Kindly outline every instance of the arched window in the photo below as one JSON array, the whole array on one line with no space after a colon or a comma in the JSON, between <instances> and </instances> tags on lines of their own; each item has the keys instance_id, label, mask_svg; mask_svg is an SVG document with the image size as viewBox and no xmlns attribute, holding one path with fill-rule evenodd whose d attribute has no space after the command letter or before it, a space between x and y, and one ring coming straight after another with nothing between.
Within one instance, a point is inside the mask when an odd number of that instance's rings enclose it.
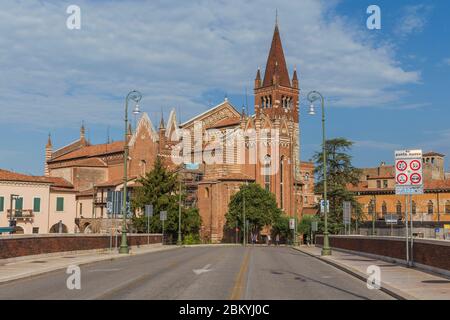
<instances>
[{"instance_id":1,"label":"arched window","mask_svg":"<svg viewBox=\"0 0 450 320\"><path fill-rule=\"evenodd\" d=\"M387 213L387 205L385 201L383 201L382 206L382 214L384 217Z\"/></svg>"},{"instance_id":2,"label":"arched window","mask_svg":"<svg viewBox=\"0 0 450 320\"><path fill-rule=\"evenodd\" d=\"M445 206L445 214L450 214L450 200L447 200Z\"/></svg>"},{"instance_id":3,"label":"arched window","mask_svg":"<svg viewBox=\"0 0 450 320\"><path fill-rule=\"evenodd\" d=\"M414 201L412 201L412 214L416 214L417 210L416 202Z\"/></svg>"},{"instance_id":4,"label":"arched window","mask_svg":"<svg viewBox=\"0 0 450 320\"><path fill-rule=\"evenodd\" d=\"M434 212L434 206L432 201L430 200L428 203L428 211L427 209L428 213L429 214L433 214Z\"/></svg>"},{"instance_id":5,"label":"arched window","mask_svg":"<svg viewBox=\"0 0 450 320\"><path fill-rule=\"evenodd\" d=\"M402 205L400 201L397 201L396 207L396 211L397 215L401 216L402 214Z\"/></svg>"},{"instance_id":6,"label":"arched window","mask_svg":"<svg viewBox=\"0 0 450 320\"><path fill-rule=\"evenodd\" d=\"M205 198L209 198L209 188L205 188Z\"/></svg>"},{"instance_id":7,"label":"arched window","mask_svg":"<svg viewBox=\"0 0 450 320\"><path fill-rule=\"evenodd\" d=\"M305 179L304 177L305 182L308 182L309 180L309 173L305 173Z\"/></svg>"},{"instance_id":8,"label":"arched window","mask_svg":"<svg viewBox=\"0 0 450 320\"><path fill-rule=\"evenodd\" d=\"M264 170L264 181L265 189L268 191L270 191L270 185L271 163L271 159L270 155L266 155L264 159L264 164L263 162Z\"/></svg>"},{"instance_id":9,"label":"arched window","mask_svg":"<svg viewBox=\"0 0 450 320\"><path fill-rule=\"evenodd\" d=\"M145 160L141 160L140 162L141 170L141 174L143 177L146 173L146 162Z\"/></svg>"}]
</instances>

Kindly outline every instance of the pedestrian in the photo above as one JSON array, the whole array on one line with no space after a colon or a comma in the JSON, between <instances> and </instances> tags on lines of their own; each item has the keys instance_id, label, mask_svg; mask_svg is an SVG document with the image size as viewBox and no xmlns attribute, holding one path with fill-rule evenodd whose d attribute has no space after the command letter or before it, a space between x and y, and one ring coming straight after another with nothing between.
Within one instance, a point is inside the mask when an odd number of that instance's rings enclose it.
<instances>
[{"instance_id":1,"label":"pedestrian","mask_svg":"<svg viewBox=\"0 0 450 320\"><path fill-rule=\"evenodd\" d=\"M278 247L279 243L280 238L278 233L276 236L276 244Z\"/></svg>"},{"instance_id":2,"label":"pedestrian","mask_svg":"<svg viewBox=\"0 0 450 320\"><path fill-rule=\"evenodd\" d=\"M270 247L271 237L270 235L269 235L267 236L268 244Z\"/></svg>"}]
</instances>

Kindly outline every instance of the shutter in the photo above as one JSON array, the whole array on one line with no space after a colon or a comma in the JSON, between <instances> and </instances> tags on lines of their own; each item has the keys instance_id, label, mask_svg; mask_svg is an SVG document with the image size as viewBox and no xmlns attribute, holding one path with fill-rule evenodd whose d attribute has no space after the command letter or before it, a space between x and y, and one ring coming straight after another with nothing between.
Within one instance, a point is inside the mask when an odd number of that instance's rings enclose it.
<instances>
[{"instance_id":1,"label":"shutter","mask_svg":"<svg viewBox=\"0 0 450 320\"><path fill-rule=\"evenodd\" d=\"M64 198L62 197L57 197L57 204L56 211L63 211L64 209Z\"/></svg>"},{"instance_id":2,"label":"shutter","mask_svg":"<svg viewBox=\"0 0 450 320\"><path fill-rule=\"evenodd\" d=\"M40 198L34 198L33 207L33 212L40 212L40 208L41 200Z\"/></svg>"},{"instance_id":3,"label":"shutter","mask_svg":"<svg viewBox=\"0 0 450 320\"><path fill-rule=\"evenodd\" d=\"M0 197L0 212L3 212L4 210L4 197L2 197L4 196Z\"/></svg>"}]
</instances>

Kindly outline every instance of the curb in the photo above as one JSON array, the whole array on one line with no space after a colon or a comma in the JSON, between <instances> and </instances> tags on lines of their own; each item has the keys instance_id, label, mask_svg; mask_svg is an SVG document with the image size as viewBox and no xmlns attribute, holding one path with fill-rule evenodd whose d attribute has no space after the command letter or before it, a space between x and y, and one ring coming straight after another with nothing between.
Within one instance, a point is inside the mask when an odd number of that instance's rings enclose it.
<instances>
[{"instance_id":1,"label":"curb","mask_svg":"<svg viewBox=\"0 0 450 320\"><path fill-rule=\"evenodd\" d=\"M362 281L367 282L367 275L362 273L357 270L350 267L323 257L305 251L300 248L296 247L290 247L293 249L308 255L315 258L336 268L349 274ZM418 300L418 299L408 294L385 283L381 281L381 286L380 290L384 292L398 300Z\"/></svg>"},{"instance_id":2,"label":"curb","mask_svg":"<svg viewBox=\"0 0 450 320\"><path fill-rule=\"evenodd\" d=\"M18 275L12 276L8 278L0 279L0 285L15 281L21 279L30 278L41 275L56 271L67 268L67 266L74 265L80 266L82 265L86 266L87 265L109 260L110 261L128 257L141 255L145 254L171 250L181 247L177 246L163 246L151 251L134 253L132 251L126 255L122 255L117 253L113 255L109 256L103 256L94 258L76 263L62 265L62 266L49 267L49 268L29 272Z\"/></svg>"}]
</instances>

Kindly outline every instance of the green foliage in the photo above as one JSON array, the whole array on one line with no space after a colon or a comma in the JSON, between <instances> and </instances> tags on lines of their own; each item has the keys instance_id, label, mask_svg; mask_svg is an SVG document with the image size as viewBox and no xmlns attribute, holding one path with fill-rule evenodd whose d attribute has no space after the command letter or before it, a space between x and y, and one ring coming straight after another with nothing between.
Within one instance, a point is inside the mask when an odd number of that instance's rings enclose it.
<instances>
[{"instance_id":1,"label":"green foliage","mask_svg":"<svg viewBox=\"0 0 450 320\"><path fill-rule=\"evenodd\" d=\"M328 219L329 233L338 233L343 227L342 223L343 215L343 201L351 201L353 210L353 218L362 219L362 210L360 205L356 200L353 193L348 190L348 186L357 184L361 175L361 171L353 166L351 162L352 158L348 153L354 143L344 138L337 138L335 139L327 140L325 144L327 164L327 195L330 205ZM315 173L318 177L315 187L315 192L322 195L324 190L323 165L323 152L315 152L314 159L316 164Z\"/></svg>"},{"instance_id":2,"label":"green foliage","mask_svg":"<svg viewBox=\"0 0 450 320\"><path fill-rule=\"evenodd\" d=\"M293 238L293 232L289 227L289 217L285 215L281 215L277 217L272 225L272 233L274 237L278 234L279 234L281 239L284 239L288 241L288 242L292 240Z\"/></svg>"},{"instance_id":3,"label":"green foliage","mask_svg":"<svg viewBox=\"0 0 450 320\"><path fill-rule=\"evenodd\" d=\"M201 242L200 238L198 234L188 234L184 237L183 242L183 244L187 245L200 244Z\"/></svg>"},{"instance_id":4,"label":"green foliage","mask_svg":"<svg viewBox=\"0 0 450 320\"><path fill-rule=\"evenodd\" d=\"M254 183L240 186L240 191L233 195L229 204L229 209L226 215L227 227L231 229L236 227L237 222L239 226L243 226L244 199L245 197L245 212L246 218L249 222L249 232L258 233L263 227L272 225L282 214L282 210L277 207L275 196L271 193L263 188L259 185Z\"/></svg>"},{"instance_id":5,"label":"green foliage","mask_svg":"<svg viewBox=\"0 0 450 320\"><path fill-rule=\"evenodd\" d=\"M154 216L149 219L149 232L154 233L158 233L162 232L162 221L160 221L160 211L167 211L167 219L164 223L165 234L172 236L172 239L176 239L178 231L179 202L180 198L180 186L177 174L166 169L163 165L161 159L157 156L153 169L137 181L143 186L135 188L135 192L132 201L133 212L137 209L144 211L145 205L149 204L153 205ZM183 234L194 234L198 233L201 225L201 220L197 208L187 208L182 206L181 211L181 230ZM134 216L132 220L134 229L138 232L147 232L147 217L143 216ZM182 204L186 196L183 188L181 191L181 202Z\"/></svg>"},{"instance_id":6,"label":"green foliage","mask_svg":"<svg viewBox=\"0 0 450 320\"><path fill-rule=\"evenodd\" d=\"M312 222L317 221L317 222L320 220L318 216L314 215L304 215L299 222L297 228L297 232L300 234L304 234L309 235L311 234L311 230Z\"/></svg>"}]
</instances>

